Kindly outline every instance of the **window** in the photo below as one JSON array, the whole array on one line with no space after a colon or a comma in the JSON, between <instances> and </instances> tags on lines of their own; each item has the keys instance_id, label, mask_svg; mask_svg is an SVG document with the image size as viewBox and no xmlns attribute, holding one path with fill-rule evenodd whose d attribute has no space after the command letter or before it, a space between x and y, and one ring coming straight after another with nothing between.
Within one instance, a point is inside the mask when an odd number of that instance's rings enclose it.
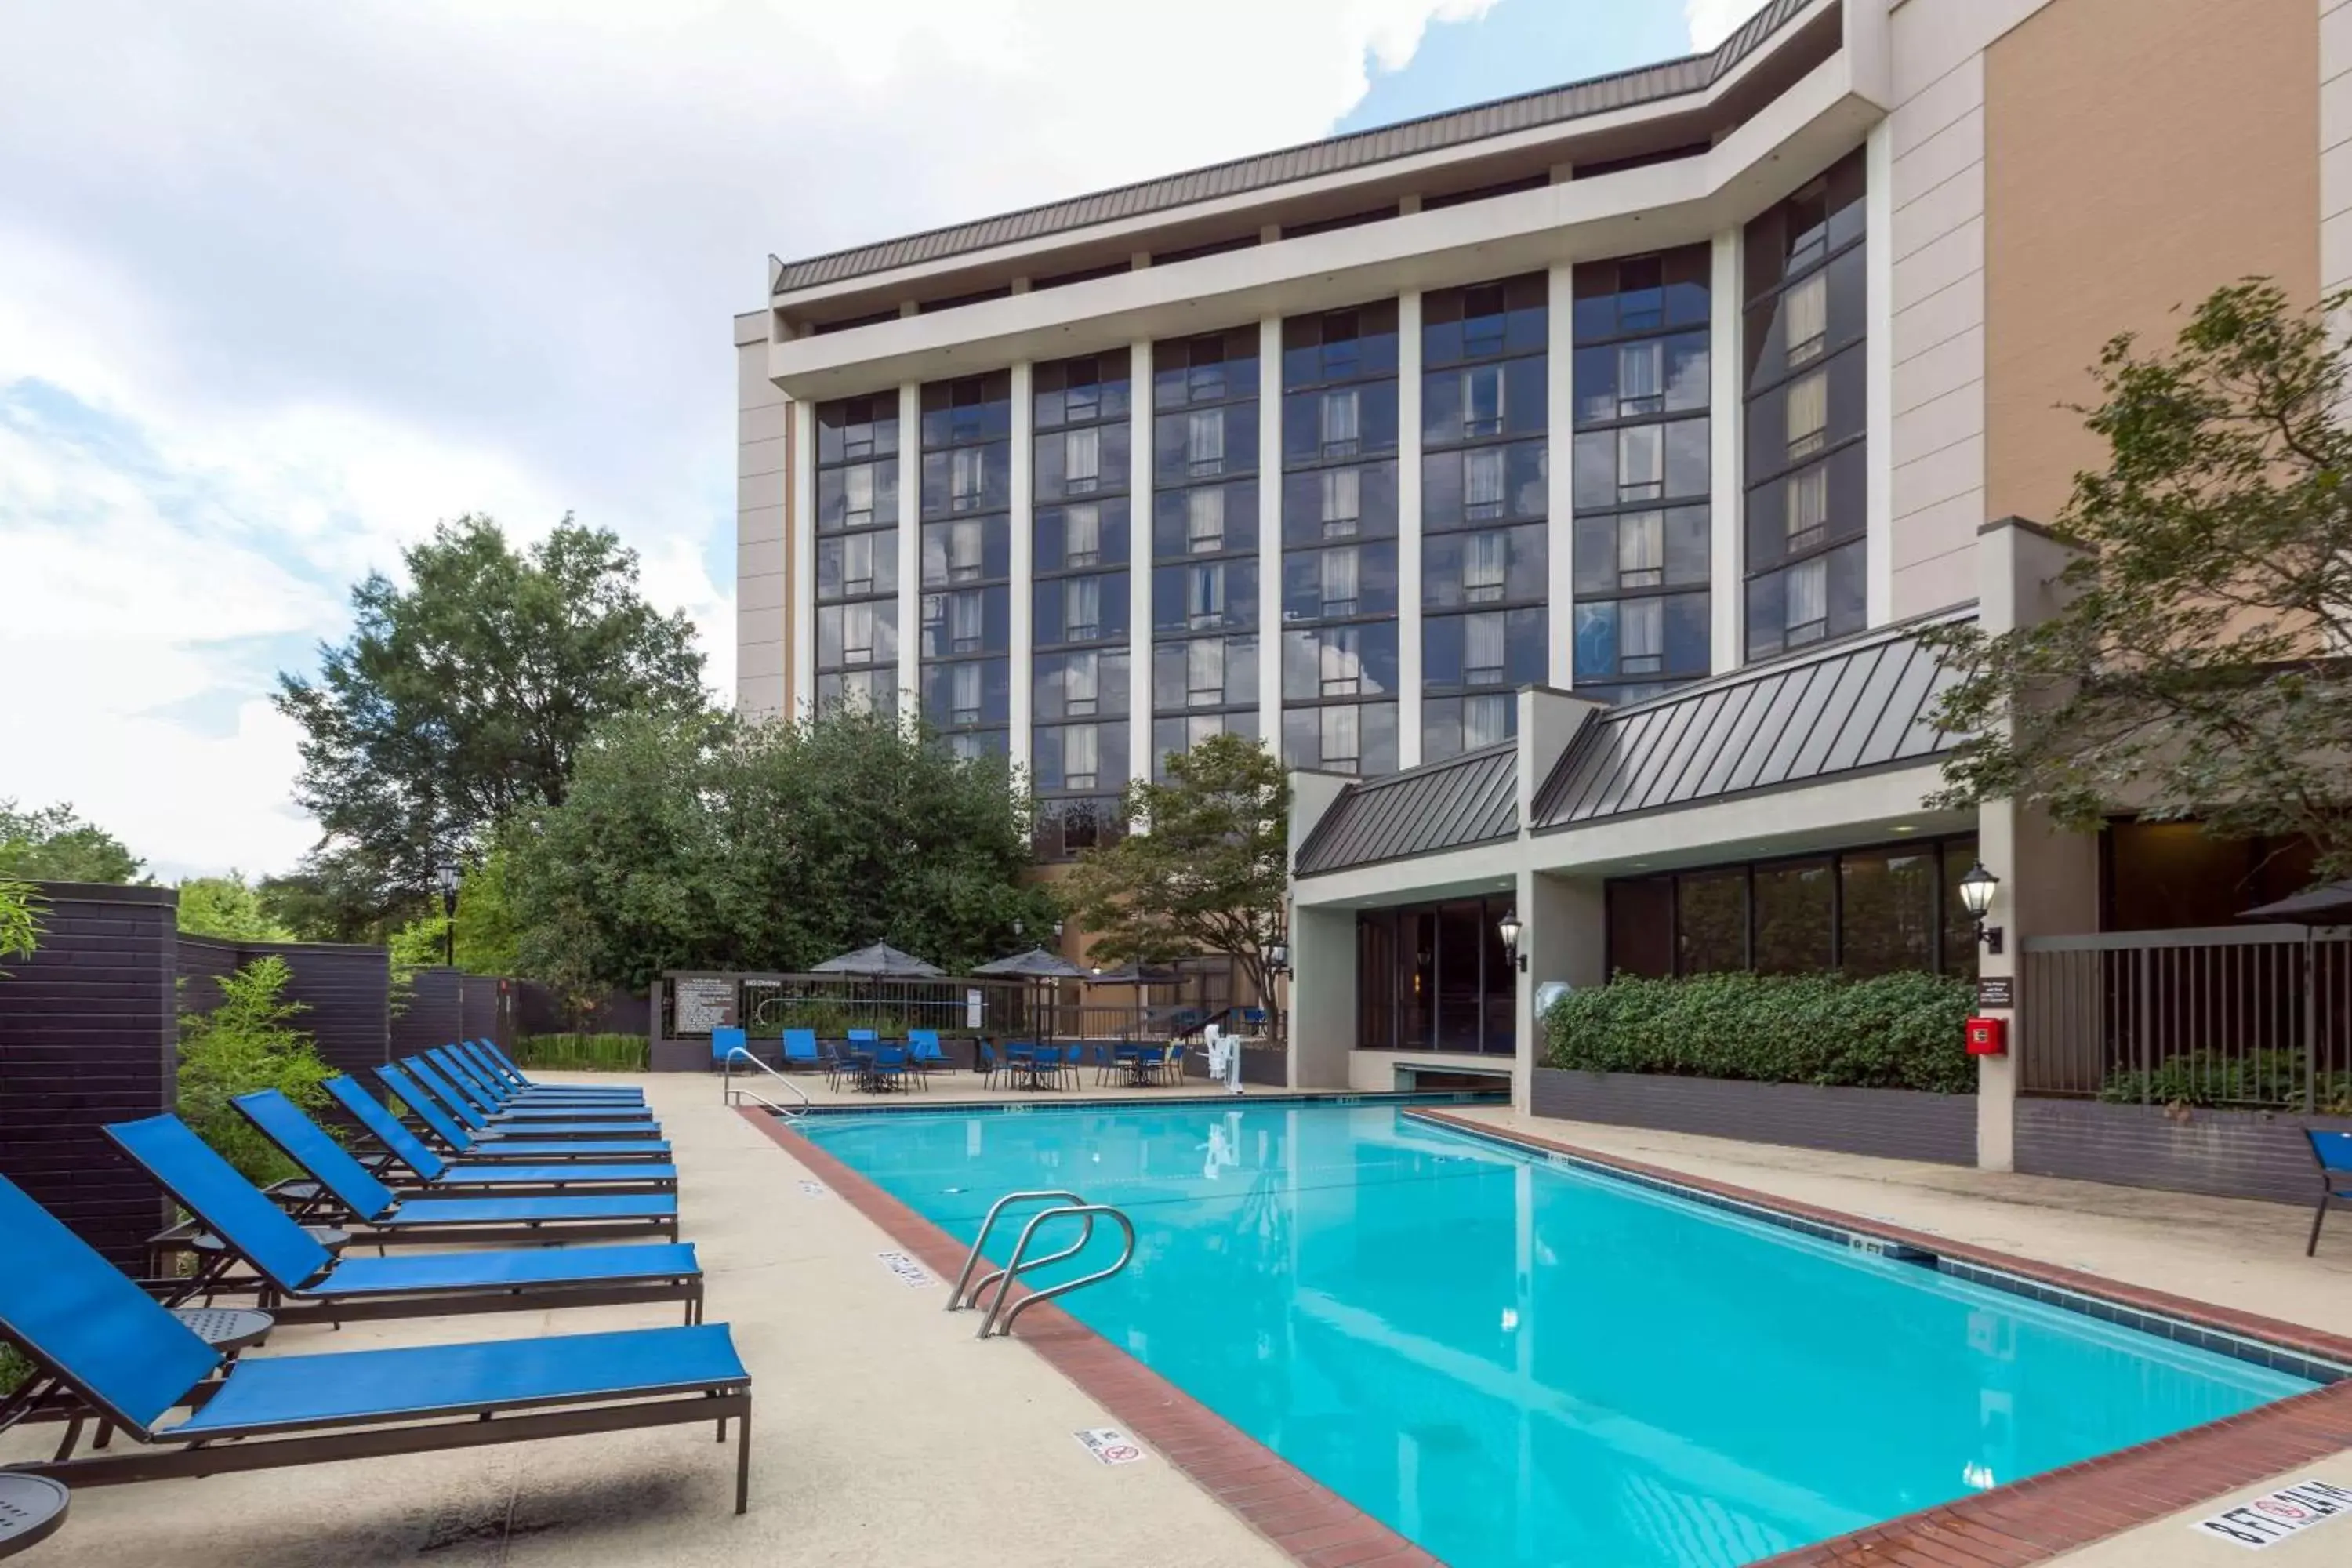
<instances>
[{"instance_id":1,"label":"window","mask_svg":"<svg viewBox=\"0 0 2352 1568\"><path fill-rule=\"evenodd\" d=\"M1224 642L1214 639L1200 639L1185 645L1186 703L1191 706L1214 706L1223 700L1225 687L1226 649Z\"/></svg>"},{"instance_id":2,"label":"window","mask_svg":"<svg viewBox=\"0 0 2352 1568\"><path fill-rule=\"evenodd\" d=\"M1469 685L1493 685L1504 680L1507 661L1506 620L1501 613L1488 612L1464 616L1465 663L1464 682Z\"/></svg>"},{"instance_id":3,"label":"window","mask_svg":"<svg viewBox=\"0 0 2352 1568\"><path fill-rule=\"evenodd\" d=\"M1361 753L1361 731L1358 709L1352 705L1322 709L1320 715L1320 758L1325 768L1339 772L1358 772Z\"/></svg>"},{"instance_id":4,"label":"window","mask_svg":"<svg viewBox=\"0 0 2352 1568\"><path fill-rule=\"evenodd\" d=\"M842 574L841 590L845 595L856 596L869 595L874 591L874 534L867 533L849 536L842 541Z\"/></svg>"},{"instance_id":5,"label":"window","mask_svg":"<svg viewBox=\"0 0 2352 1568\"><path fill-rule=\"evenodd\" d=\"M1064 638L1072 641L1092 641L1102 636L1101 616L1102 577L1090 576L1068 579L1064 582Z\"/></svg>"},{"instance_id":6,"label":"window","mask_svg":"<svg viewBox=\"0 0 2352 1568\"><path fill-rule=\"evenodd\" d=\"M1225 492L1218 487L1192 489L1186 494L1186 549L1193 553L1210 553L1222 551L1225 544Z\"/></svg>"},{"instance_id":7,"label":"window","mask_svg":"<svg viewBox=\"0 0 2352 1568\"><path fill-rule=\"evenodd\" d=\"M1786 576L1785 633L1788 647L1820 639L1826 631L1828 617L1828 558L1817 557L1791 565Z\"/></svg>"},{"instance_id":8,"label":"window","mask_svg":"<svg viewBox=\"0 0 2352 1568\"><path fill-rule=\"evenodd\" d=\"M1464 541L1462 583L1464 602L1472 604L1501 602L1507 595L1509 535L1499 531L1469 535Z\"/></svg>"},{"instance_id":9,"label":"window","mask_svg":"<svg viewBox=\"0 0 2352 1568\"><path fill-rule=\"evenodd\" d=\"M1792 555L1800 554L1824 542L1829 517L1829 465L1817 465L1788 478L1785 523L1788 552Z\"/></svg>"},{"instance_id":10,"label":"window","mask_svg":"<svg viewBox=\"0 0 2352 1568\"><path fill-rule=\"evenodd\" d=\"M1321 533L1327 538L1351 536L1359 531L1361 514L1361 470L1351 468L1324 470L1318 477L1321 495Z\"/></svg>"},{"instance_id":11,"label":"window","mask_svg":"<svg viewBox=\"0 0 2352 1568\"><path fill-rule=\"evenodd\" d=\"M982 504L985 493L984 448L957 448L950 453L950 506L952 510L972 510Z\"/></svg>"},{"instance_id":12,"label":"window","mask_svg":"<svg viewBox=\"0 0 2352 1568\"><path fill-rule=\"evenodd\" d=\"M1360 438L1360 401L1359 389L1344 388L1326 392L1321 396L1318 412L1320 453L1323 458L1351 456L1358 454Z\"/></svg>"},{"instance_id":13,"label":"window","mask_svg":"<svg viewBox=\"0 0 2352 1568\"><path fill-rule=\"evenodd\" d=\"M1512 699L1498 694L1466 697L1462 704L1463 750L1475 750L1498 743L1512 737L1514 718Z\"/></svg>"},{"instance_id":14,"label":"window","mask_svg":"<svg viewBox=\"0 0 2352 1568\"><path fill-rule=\"evenodd\" d=\"M1326 699L1359 695L1362 685L1363 665L1360 635L1353 628L1335 628L1318 637L1319 696Z\"/></svg>"},{"instance_id":15,"label":"window","mask_svg":"<svg viewBox=\"0 0 2352 1568\"><path fill-rule=\"evenodd\" d=\"M847 665L864 665L872 663L875 650L874 626L874 607L869 602L844 605L842 619L843 634L842 661Z\"/></svg>"},{"instance_id":16,"label":"window","mask_svg":"<svg viewBox=\"0 0 2352 1568\"><path fill-rule=\"evenodd\" d=\"M1505 448L1486 447L1463 455L1463 516L1467 520L1485 520L1504 516L1508 499Z\"/></svg>"},{"instance_id":17,"label":"window","mask_svg":"<svg viewBox=\"0 0 2352 1568\"><path fill-rule=\"evenodd\" d=\"M1472 437L1501 434L1505 426L1505 372L1501 365L1484 365L1463 371L1461 398L1464 437Z\"/></svg>"},{"instance_id":18,"label":"window","mask_svg":"<svg viewBox=\"0 0 2352 1568\"><path fill-rule=\"evenodd\" d=\"M1101 415L1101 389L1097 364L1089 362L1072 362L1069 371L1069 384L1065 392L1063 416L1064 422L1076 423L1097 418Z\"/></svg>"},{"instance_id":19,"label":"window","mask_svg":"<svg viewBox=\"0 0 2352 1568\"><path fill-rule=\"evenodd\" d=\"M1091 427L1064 433L1064 484L1066 490L1075 493L1084 493L1097 489L1100 475L1101 430Z\"/></svg>"},{"instance_id":20,"label":"window","mask_svg":"<svg viewBox=\"0 0 2352 1568\"><path fill-rule=\"evenodd\" d=\"M1070 789L1091 789L1096 787L1099 767L1098 746L1099 730L1092 725L1072 726L1063 731L1062 786Z\"/></svg>"},{"instance_id":21,"label":"window","mask_svg":"<svg viewBox=\"0 0 2352 1568\"><path fill-rule=\"evenodd\" d=\"M947 595L947 619L950 647L955 653L980 651L983 643L985 620L983 595L965 590Z\"/></svg>"},{"instance_id":22,"label":"window","mask_svg":"<svg viewBox=\"0 0 2352 1568\"><path fill-rule=\"evenodd\" d=\"M1071 654L1063 668L1063 706L1066 714L1073 717L1093 716L1099 709L1099 655L1090 652Z\"/></svg>"},{"instance_id":23,"label":"window","mask_svg":"<svg viewBox=\"0 0 2352 1568\"><path fill-rule=\"evenodd\" d=\"M1789 387L1786 401L1787 458L1793 463L1821 451L1825 443L1828 425L1828 376L1824 371L1815 371Z\"/></svg>"},{"instance_id":24,"label":"window","mask_svg":"<svg viewBox=\"0 0 2352 1568\"><path fill-rule=\"evenodd\" d=\"M1657 597L1625 601L1620 607L1619 673L1627 677L1659 674L1664 666L1664 601Z\"/></svg>"},{"instance_id":25,"label":"window","mask_svg":"<svg viewBox=\"0 0 2352 1568\"><path fill-rule=\"evenodd\" d=\"M1185 449L1188 471L1193 477L1213 476L1223 472L1225 459L1225 422L1223 409L1192 411L1187 419Z\"/></svg>"},{"instance_id":26,"label":"window","mask_svg":"<svg viewBox=\"0 0 2352 1568\"><path fill-rule=\"evenodd\" d=\"M1792 367L1808 363L1820 357L1825 346L1828 324L1827 273L1815 273L1790 289L1785 299L1787 331L1786 362Z\"/></svg>"},{"instance_id":27,"label":"window","mask_svg":"<svg viewBox=\"0 0 2352 1568\"><path fill-rule=\"evenodd\" d=\"M984 539L982 525L976 521L950 523L947 544L947 569L950 582L975 580L982 574Z\"/></svg>"},{"instance_id":28,"label":"window","mask_svg":"<svg viewBox=\"0 0 2352 1568\"><path fill-rule=\"evenodd\" d=\"M1621 501L1634 501L1658 499L1663 494L1665 478L1664 428L1654 425L1625 427L1617 433L1617 499Z\"/></svg>"},{"instance_id":29,"label":"window","mask_svg":"<svg viewBox=\"0 0 2352 1568\"><path fill-rule=\"evenodd\" d=\"M856 467L844 471L845 502L844 527L856 528L870 526L874 520L874 470L869 467Z\"/></svg>"},{"instance_id":30,"label":"window","mask_svg":"<svg viewBox=\"0 0 2352 1568\"><path fill-rule=\"evenodd\" d=\"M1192 566L1186 571L1186 615L1189 624L1195 629L1215 626L1225 612L1225 573L1222 563Z\"/></svg>"},{"instance_id":31,"label":"window","mask_svg":"<svg viewBox=\"0 0 2352 1568\"><path fill-rule=\"evenodd\" d=\"M978 662L949 666L950 720L957 724L979 723L982 716L982 668Z\"/></svg>"},{"instance_id":32,"label":"window","mask_svg":"<svg viewBox=\"0 0 2352 1568\"><path fill-rule=\"evenodd\" d=\"M1064 550L1062 564L1067 568L1099 564L1101 547L1101 519L1099 507L1092 503L1069 507L1064 514Z\"/></svg>"},{"instance_id":33,"label":"window","mask_svg":"<svg viewBox=\"0 0 2352 1568\"><path fill-rule=\"evenodd\" d=\"M1356 547L1342 547L1323 552L1320 558L1321 615L1327 618L1349 616L1358 614L1360 596L1360 554Z\"/></svg>"},{"instance_id":34,"label":"window","mask_svg":"<svg viewBox=\"0 0 2352 1568\"><path fill-rule=\"evenodd\" d=\"M1664 513L1653 511L1623 515L1618 519L1618 585L1624 588L1654 587L1663 584L1664 563Z\"/></svg>"},{"instance_id":35,"label":"window","mask_svg":"<svg viewBox=\"0 0 2352 1568\"><path fill-rule=\"evenodd\" d=\"M1664 342L1654 341L1623 344L1618 348L1617 416L1622 418L1662 412L1664 401Z\"/></svg>"}]
</instances>

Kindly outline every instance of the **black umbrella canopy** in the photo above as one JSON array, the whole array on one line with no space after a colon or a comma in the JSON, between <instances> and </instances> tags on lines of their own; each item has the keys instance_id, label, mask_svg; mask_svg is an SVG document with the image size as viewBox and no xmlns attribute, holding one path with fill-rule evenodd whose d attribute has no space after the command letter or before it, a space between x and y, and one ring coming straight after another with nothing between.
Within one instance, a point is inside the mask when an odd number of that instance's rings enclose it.
<instances>
[{"instance_id":1,"label":"black umbrella canopy","mask_svg":"<svg viewBox=\"0 0 2352 1568\"><path fill-rule=\"evenodd\" d=\"M2326 884L2240 912L2237 919L2277 923L2313 925L2352 924L2352 879Z\"/></svg>"},{"instance_id":2,"label":"black umbrella canopy","mask_svg":"<svg viewBox=\"0 0 2352 1568\"><path fill-rule=\"evenodd\" d=\"M811 973L845 974L866 977L911 978L941 976L946 973L940 968L884 942L877 942L867 947L833 958L815 965Z\"/></svg>"},{"instance_id":3,"label":"black umbrella canopy","mask_svg":"<svg viewBox=\"0 0 2352 1568\"><path fill-rule=\"evenodd\" d=\"M1040 948L1034 948L1025 952L993 961L977 967L971 973L976 976L1011 976L1045 979L1087 979L1087 972L1066 959Z\"/></svg>"}]
</instances>

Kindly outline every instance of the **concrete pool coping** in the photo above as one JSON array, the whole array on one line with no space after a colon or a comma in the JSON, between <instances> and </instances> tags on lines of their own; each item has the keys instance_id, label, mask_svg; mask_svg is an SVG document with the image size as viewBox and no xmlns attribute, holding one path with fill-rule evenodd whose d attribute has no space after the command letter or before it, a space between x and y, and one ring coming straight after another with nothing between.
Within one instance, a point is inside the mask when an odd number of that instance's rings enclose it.
<instances>
[{"instance_id":1,"label":"concrete pool coping","mask_svg":"<svg viewBox=\"0 0 2352 1568\"><path fill-rule=\"evenodd\" d=\"M1895 1568L2026 1568L2210 1503L2352 1447L2352 1377L2232 1416L1907 1514L1769 1559L1754 1568L1815 1568L1866 1564ZM1434 1110L1410 1109L1412 1120L1641 1179L1647 1184L1692 1190L1738 1206L1914 1248L2064 1293L2284 1349L2319 1363L2352 1365L2352 1339L1868 1217L1580 1145L1534 1130Z\"/></svg>"}]
</instances>

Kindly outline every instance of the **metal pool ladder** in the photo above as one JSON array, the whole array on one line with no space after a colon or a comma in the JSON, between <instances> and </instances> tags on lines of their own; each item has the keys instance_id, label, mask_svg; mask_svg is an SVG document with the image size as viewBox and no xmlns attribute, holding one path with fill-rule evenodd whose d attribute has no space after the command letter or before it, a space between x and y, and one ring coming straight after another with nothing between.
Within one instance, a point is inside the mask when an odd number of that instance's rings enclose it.
<instances>
[{"instance_id":1,"label":"metal pool ladder","mask_svg":"<svg viewBox=\"0 0 2352 1568\"><path fill-rule=\"evenodd\" d=\"M761 1061L745 1047L737 1046L722 1060L722 1103L732 1106L740 1104L746 1096L760 1102L786 1121L797 1121L806 1114L813 1103L803 1090L782 1073ZM739 1058L792 1091L800 1102L797 1106L782 1104L752 1089L737 1087L732 1082L735 1062Z\"/></svg>"},{"instance_id":2,"label":"metal pool ladder","mask_svg":"<svg viewBox=\"0 0 2352 1568\"><path fill-rule=\"evenodd\" d=\"M1088 1203L1075 1192L1035 1189L1007 1194L992 1204L967 1256L947 1305L949 1312L980 1307L982 1295L993 1285L996 1293L987 1305L977 1338L1007 1335L1020 1314L1032 1306L1116 1276L1130 1262L1136 1247L1136 1233L1129 1218L1116 1206ZM1091 1242L1097 1218L1108 1217L1124 1234L1121 1254L1108 1265L1070 1279L1028 1291L1017 1300L1011 1300L1013 1282L1025 1272L1076 1257ZM1040 1210L1024 1224L1005 1265L973 1279L988 1239L1000 1216L1012 1205L1027 1202L1048 1202L1055 1205ZM1042 1256L1029 1257L1031 1241L1046 1221L1076 1217L1083 1223L1077 1241L1063 1248Z\"/></svg>"}]
</instances>

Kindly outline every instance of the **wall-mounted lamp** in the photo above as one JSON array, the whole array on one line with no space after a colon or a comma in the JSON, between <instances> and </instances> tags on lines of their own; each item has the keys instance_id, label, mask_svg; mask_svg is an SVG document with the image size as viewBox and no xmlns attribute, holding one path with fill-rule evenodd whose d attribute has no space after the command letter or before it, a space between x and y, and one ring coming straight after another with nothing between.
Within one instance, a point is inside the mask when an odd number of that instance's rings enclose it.
<instances>
[{"instance_id":1,"label":"wall-mounted lamp","mask_svg":"<svg viewBox=\"0 0 2352 1568\"><path fill-rule=\"evenodd\" d=\"M1516 969L1523 973L1528 969L1528 956L1519 950L1524 928L1514 909L1507 912L1498 922L1498 933L1508 959Z\"/></svg>"},{"instance_id":2,"label":"wall-mounted lamp","mask_svg":"<svg viewBox=\"0 0 2352 1568\"><path fill-rule=\"evenodd\" d=\"M2000 880L1979 861L1958 880L1958 890L1964 907L1975 923L1977 940L1990 954L2000 954L2003 950L2003 931L2000 926L1988 927L1985 922Z\"/></svg>"},{"instance_id":3,"label":"wall-mounted lamp","mask_svg":"<svg viewBox=\"0 0 2352 1568\"><path fill-rule=\"evenodd\" d=\"M1286 975L1290 973L1289 953L1286 943L1278 942L1269 945L1264 952L1265 967L1269 975Z\"/></svg>"}]
</instances>

